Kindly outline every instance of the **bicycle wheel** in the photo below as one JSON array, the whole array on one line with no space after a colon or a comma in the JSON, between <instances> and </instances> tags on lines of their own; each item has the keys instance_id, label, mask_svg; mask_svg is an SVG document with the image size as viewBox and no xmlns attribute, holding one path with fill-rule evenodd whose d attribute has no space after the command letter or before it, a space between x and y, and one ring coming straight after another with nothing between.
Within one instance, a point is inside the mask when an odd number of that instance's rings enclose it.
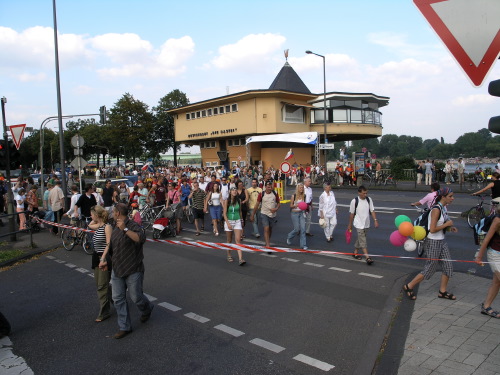
<instances>
[{"instance_id":1,"label":"bicycle wheel","mask_svg":"<svg viewBox=\"0 0 500 375\"><path fill-rule=\"evenodd\" d=\"M481 207L475 207L468 211L467 219L468 225L472 228L483 218L485 217L484 209Z\"/></svg>"},{"instance_id":2,"label":"bicycle wheel","mask_svg":"<svg viewBox=\"0 0 500 375\"><path fill-rule=\"evenodd\" d=\"M189 223L193 223L194 221L194 215L191 207L189 205L186 209L185 214L185 216L187 220Z\"/></svg>"},{"instance_id":3,"label":"bicycle wheel","mask_svg":"<svg viewBox=\"0 0 500 375\"><path fill-rule=\"evenodd\" d=\"M150 227L151 225L154 218L153 219L153 214L151 209L150 209L146 211L141 216L141 217L143 228L146 229Z\"/></svg>"},{"instance_id":4,"label":"bicycle wheel","mask_svg":"<svg viewBox=\"0 0 500 375\"><path fill-rule=\"evenodd\" d=\"M82 247L86 254L91 255L92 255L94 251L93 240L93 234L91 233L84 233L83 236L83 240Z\"/></svg>"},{"instance_id":5,"label":"bicycle wheel","mask_svg":"<svg viewBox=\"0 0 500 375\"><path fill-rule=\"evenodd\" d=\"M424 246L424 242L422 241L416 241L417 245L417 255L418 257L422 257L424 254L425 250Z\"/></svg>"},{"instance_id":6,"label":"bicycle wheel","mask_svg":"<svg viewBox=\"0 0 500 375\"><path fill-rule=\"evenodd\" d=\"M161 230L155 228L154 230L153 228L153 239L159 239L161 236Z\"/></svg>"},{"instance_id":7,"label":"bicycle wheel","mask_svg":"<svg viewBox=\"0 0 500 375\"><path fill-rule=\"evenodd\" d=\"M74 230L73 230L69 228L64 228L61 233L61 237L63 246L66 250L70 251L74 248L76 241L76 236Z\"/></svg>"}]
</instances>

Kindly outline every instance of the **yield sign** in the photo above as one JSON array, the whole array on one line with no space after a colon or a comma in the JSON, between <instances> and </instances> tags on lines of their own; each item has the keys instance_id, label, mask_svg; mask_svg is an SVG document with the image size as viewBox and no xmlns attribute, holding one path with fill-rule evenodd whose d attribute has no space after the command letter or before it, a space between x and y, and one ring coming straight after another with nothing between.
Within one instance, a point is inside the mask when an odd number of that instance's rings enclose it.
<instances>
[{"instance_id":1,"label":"yield sign","mask_svg":"<svg viewBox=\"0 0 500 375\"><path fill-rule=\"evenodd\" d=\"M412 0L444 43L475 86L480 86L500 53L500 0Z\"/></svg>"},{"instance_id":2,"label":"yield sign","mask_svg":"<svg viewBox=\"0 0 500 375\"><path fill-rule=\"evenodd\" d=\"M18 124L20 125L15 125L9 126L11 133L13 141L17 149L19 150L21 141L23 137L26 124Z\"/></svg>"}]
</instances>

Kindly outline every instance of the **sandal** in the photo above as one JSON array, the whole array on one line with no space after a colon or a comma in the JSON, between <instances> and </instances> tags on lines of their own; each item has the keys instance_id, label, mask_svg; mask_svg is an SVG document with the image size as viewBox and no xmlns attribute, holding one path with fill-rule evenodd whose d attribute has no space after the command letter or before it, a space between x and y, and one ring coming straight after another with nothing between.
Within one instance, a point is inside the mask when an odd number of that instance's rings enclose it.
<instances>
[{"instance_id":1,"label":"sandal","mask_svg":"<svg viewBox=\"0 0 500 375\"><path fill-rule=\"evenodd\" d=\"M442 298L452 300L456 300L456 298L453 294L446 292L448 291L443 292L439 291L438 298Z\"/></svg>"},{"instance_id":2,"label":"sandal","mask_svg":"<svg viewBox=\"0 0 500 375\"><path fill-rule=\"evenodd\" d=\"M367 265L371 265L375 262L369 257L365 259L367 260L366 261Z\"/></svg>"},{"instance_id":3,"label":"sandal","mask_svg":"<svg viewBox=\"0 0 500 375\"><path fill-rule=\"evenodd\" d=\"M242 259L240 259L239 262L239 266L242 266L246 264L246 261Z\"/></svg>"},{"instance_id":4,"label":"sandal","mask_svg":"<svg viewBox=\"0 0 500 375\"><path fill-rule=\"evenodd\" d=\"M406 284L403 286L403 290L407 296L410 300L417 300L412 288L411 290L408 285L409 284Z\"/></svg>"},{"instance_id":5,"label":"sandal","mask_svg":"<svg viewBox=\"0 0 500 375\"><path fill-rule=\"evenodd\" d=\"M358 260L360 260L363 258L360 256L356 253L357 254L353 254L352 257Z\"/></svg>"},{"instance_id":6,"label":"sandal","mask_svg":"<svg viewBox=\"0 0 500 375\"><path fill-rule=\"evenodd\" d=\"M198 232L194 235L199 236L200 236L200 233Z\"/></svg>"},{"instance_id":7,"label":"sandal","mask_svg":"<svg viewBox=\"0 0 500 375\"><path fill-rule=\"evenodd\" d=\"M481 314L487 315L496 318L500 318L500 312L496 311L494 311L491 307L491 306L487 308L484 307L484 303L482 303L481 306Z\"/></svg>"},{"instance_id":8,"label":"sandal","mask_svg":"<svg viewBox=\"0 0 500 375\"><path fill-rule=\"evenodd\" d=\"M228 256L227 259L228 262L233 262L233 258L230 256Z\"/></svg>"}]
</instances>

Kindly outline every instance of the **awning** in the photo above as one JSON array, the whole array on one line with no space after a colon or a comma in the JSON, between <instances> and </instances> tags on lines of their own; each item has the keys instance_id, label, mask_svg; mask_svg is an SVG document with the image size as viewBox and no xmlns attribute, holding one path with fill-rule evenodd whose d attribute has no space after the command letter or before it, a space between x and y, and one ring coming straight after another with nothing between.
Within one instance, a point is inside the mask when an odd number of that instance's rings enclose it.
<instances>
[{"instance_id":1,"label":"awning","mask_svg":"<svg viewBox=\"0 0 500 375\"><path fill-rule=\"evenodd\" d=\"M301 132L299 133L273 134L270 135L256 136L249 137L246 142L248 144L254 142L275 142L298 143L316 145L318 138L318 132Z\"/></svg>"}]
</instances>

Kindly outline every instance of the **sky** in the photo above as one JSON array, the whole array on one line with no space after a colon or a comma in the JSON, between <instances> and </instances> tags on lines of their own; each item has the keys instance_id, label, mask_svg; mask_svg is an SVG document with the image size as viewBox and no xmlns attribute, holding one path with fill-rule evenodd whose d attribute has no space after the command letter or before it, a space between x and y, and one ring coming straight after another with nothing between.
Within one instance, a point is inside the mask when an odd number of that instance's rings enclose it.
<instances>
[{"instance_id":1,"label":"sky","mask_svg":"<svg viewBox=\"0 0 500 375\"><path fill-rule=\"evenodd\" d=\"M300 0L205 1L131 0L57 0L57 13L62 109L64 115L98 113L101 105L111 108L126 92L154 108L160 98L177 88L185 93L191 103L251 89L267 89L285 62L284 50L289 49L288 61L312 92L323 94L322 58L304 53L308 50L326 56L326 91L368 93L390 97L390 104L382 109L383 134L412 135L426 139L443 137L446 143L453 143L461 134L487 128L489 117L500 115L500 98L491 97L487 91L488 81L500 78L500 63L496 63L481 87L474 87L411 0L317 0L313 2ZM52 0L0 0L0 96L7 97L6 112L7 125L24 123L38 130L44 118L57 115ZM46 127L57 130L57 121L52 121Z\"/></svg>"}]
</instances>

